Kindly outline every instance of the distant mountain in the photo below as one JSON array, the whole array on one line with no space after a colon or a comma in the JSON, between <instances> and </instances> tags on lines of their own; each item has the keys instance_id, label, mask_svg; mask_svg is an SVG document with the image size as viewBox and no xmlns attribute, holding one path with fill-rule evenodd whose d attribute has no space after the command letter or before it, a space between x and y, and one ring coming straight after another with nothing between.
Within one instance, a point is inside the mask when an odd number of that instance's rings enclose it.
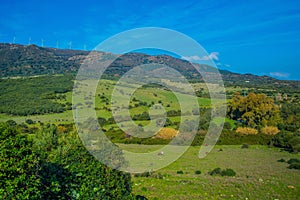
<instances>
[{"instance_id":1,"label":"distant mountain","mask_svg":"<svg viewBox=\"0 0 300 200\"><path fill-rule=\"evenodd\" d=\"M13 44L0 44L0 77L21 76L26 76L44 74L53 74L71 72L75 72L80 65L77 61L71 58L75 56L82 55L86 55L90 52L81 51L67 50L63 50L51 48L45 48L39 47L35 45L28 45L28 46Z\"/></svg>"},{"instance_id":2,"label":"distant mountain","mask_svg":"<svg viewBox=\"0 0 300 200\"><path fill-rule=\"evenodd\" d=\"M0 78L19 76L28 76L48 74L53 74L76 73L82 63L85 60L93 59L89 51L73 50L50 48L45 48L34 45L24 45L0 43ZM179 71L187 78L192 81L202 81L202 77L189 62L184 60L165 55L159 55L153 56L140 53L129 53L121 56L112 63L107 70L105 74L112 75L121 75L135 66L143 64L156 63L165 64ZM273 89L288 89L289 91L300 92L300 81L285 81L266 76L259 76L251 74L239 74L224 70L219 70L226 85L253 87L261 87ZM104 52L95 52L95 54L105 60L112 60L117 56L110 53ZM197 64L201 70L208 74L214 71L212 67L205 65L201 65Z\"/></svg>"}]
</instances>

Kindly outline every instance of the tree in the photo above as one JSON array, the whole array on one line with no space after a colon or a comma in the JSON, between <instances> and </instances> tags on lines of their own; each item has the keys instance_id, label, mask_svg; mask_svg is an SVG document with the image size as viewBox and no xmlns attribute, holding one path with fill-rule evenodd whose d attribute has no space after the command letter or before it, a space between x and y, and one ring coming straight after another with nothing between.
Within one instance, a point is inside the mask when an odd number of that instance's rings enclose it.
<instances>
[{"instance_id":1,"label":"tree","mask_svg":"<svg viewBox=\"0 0 300 200\"><path fill-rule=\"evenodd\" d=\"M285 123L280 124L278 128L282 129L294 132L298 130L300 126L300 103L296 102L284 102L282 103L281 104L281 116L284 122Z\"/></svg>"},{"instance_id":2,"label":"tree","mask_svg":"<svg viewBox=\"0 0 300 200\"><path fill-rule=\"evenodd\" d=\"M129 174L107 167L90 154L83 145L77 134L74 130L70 130L67 134L60 132L58 128L54 125L45 125L35 135L35 147L43 162L41 164L41 169L39 173L42 178L42 187L43 195L51 199L54 199L60 197L59 199L72 199L76 198L83 199L129 199L131 196L131 178ZM113 153L116 157L117 152Z\"/></svg>"},{"instance_id":3,"label":"tree","mask_svg":"<svg viewBox=\"0 0 300 200\"><path fill-rule=\"evenodd\" d=\"M71 131L67 134L57 132L55 125L47 125L41 128L41 130L34 135L34 142L28 138L25 134L19 132L17 127L12 127L5 123L0 123L0 199L132 199L131 188L131 179L129 174L109 168L97 160L85 149L76 133Z\"/></svg>"},{"instance_id":4,"label":"tree","mask_svg":"<svg viewBox=\"0 0 300 200\"><path fill-rule=\"evenodd\" d=\"M300 152L300 134L298 133L294 133L286 131L281 131L281 132L277 134L273 137L269 143L269 145L275 146L276 147L283 148L289 151Z\"/></svg>"},{"instance_id":5,"label":"tree","mask_svg":"<svg viewBox=\"0 0 300 200\"><path fill-rule=\"evenodd\" d=\"M37 176L38 170L37 166L39 162L37 157L34 154L32 150L32 142L27 139L26 135L19 134L16 129L6 124L0 124L0 188L0 199L37 199L41 198L41 191L39 190L40 184L41 179Z\"/></svg>"},{"instance_id":6,"label":"tree","mask_svg":"<svg viewBox=\"0 0 300 200\"><path fill-rule=\"evenodd\" d=\"M244 125L255 128L260 127L271 126L275 126L281 122L280 112L279 107L275 104L273 99L268 97L264 94L260 94L250 93L245 97L242 96L238 93L233 95L232 99L229 104L228 109L228 114L231 119L241 121Z\"/></svg>"}]
</instances>

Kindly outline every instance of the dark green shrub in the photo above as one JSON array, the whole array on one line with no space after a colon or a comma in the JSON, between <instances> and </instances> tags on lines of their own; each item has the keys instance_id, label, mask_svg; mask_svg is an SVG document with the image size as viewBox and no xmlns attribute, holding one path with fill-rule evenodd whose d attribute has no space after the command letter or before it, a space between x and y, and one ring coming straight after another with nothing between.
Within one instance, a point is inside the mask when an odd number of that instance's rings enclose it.
<instances>
[{"instance_id":1,"label":"dark green shrub","mask_svg":"<svg viewBox=\"0 0 300 200\"><path fill-rule=\"evenodd\" d=\"M221 176L235 176L236 174L236 172L232 169L229 168L221 171Z\"/></svg>"},{"instance_id":2,"label":"dark green shrub","mask_svg":"<svg viewBox=\"0 0 300 200\"><path fill-rule=\"evenodd\" d=\"M219 174L220 176L221 172L221 168L216 168L211 171L207 173L210 175L218 175Z\"/></svg>"},{"instance_id":3,"label":"dark green shrub","mask_svg":"<svg viewBox=\"0 0 300 200\"><path fill-rule=\"evenodd\" d=\"M13 127L17 126L17 123L13 120L9 119L11 120L7 120L6 122L9 126Z\"/></svg>"},{"instance_id":4,"label":"dark green shrub","mask_svg":"<svg viewBox=\"0 0 300 200\"><path fill-rule=\"evenodd\" d=\"M293 146L293 150L294 152L298 152L299 154L300 150L300 144L296 144L298 145Z\"/></svg>"},{"instance_id":5,"label":"dark green shrub","mask_svg":"<svg viewBox=\"0 0 300 200\"><path fill-rule=\"evenodd\" d=\"M168 112L167 110L167 115L168 117L181 116L181 110L169 110Z\"/></svg>"},{"instance_id":6,"label":"dark green shrub","mask_svg":"<svg viewBox=\"0 0 300 200\"><path fill-rule=\"evenodd\" d=\"M34 124L34 121L31 119L27 119L25 122L28 124Z\"/></svg>"},{"instance_id":7,"label":"dark green shrub","mask_svg":"<svg viewBox=\"0 0 300 200\"><path fill-rule=\"evenodd\" d=\"M285 159L281 158L282 159L277 160L277 162L285 162Z\"/></svg>"},{"instance_id":8,"label":"dark green shrub","mask_svg":"<svg viewBox=\"0 0 300 200\"><path fill-rule=\"evenodd\" d=\"M196 174L198 175L202 173L201 172L200 170L196 170L195 173Z\"/></svg>"},{"instance_id":9,"label":"dark green shrub","mask_svg":"<svg viewBox=\"0 0 300 200\"><path fill-rule=\"evenodd\" d=\"M183 174L185 173L181 170L177 171L177 174Z\"/></svg>"},{"instance_id":10,"label":"dark green shrub","mask_svg":"<svg viewBox=\"0 0 300 200\"><path fill-rule=\"evenodd\" d=\"M136 195L135 200L147 200L147 198L143 196L139 195Z\"/></svg>"},{"instance_id":11,"label":"dark green shrub","mask_svg":"<svg viewBox=\"0 0 300 200\"><path fill-rule=\"evenodd\" d=\"M150 116L148 112L145 111L141 114L136 114L131 118L134 120L144 121L145 120L150 120Z\"/></svg>"},{"instance_id":12,"label":"dark green shrub","mask_svg":"<svg viewBox=\"0 0 300 200\"><path fill-rule=\"evenodd\" d=\"M236 172L232 169L229 168L224 170L221 170L221 168L216 168L211 171L207 173L210 175L214 175L229 176L235 176L236 174Z\"/></svg>"},{"instance_id":13,"label":"dark green shrub","mask_svg":"<svg viewBox=\"0 0 300 200\"><path fill-rule=\"evenodd\" d=\"M295 169L300 170L300 163L293 163L289 165L288 168L291 169Z\"/></svg>"},{"instance_id":14,"label":"dark green shrub","mask_svg":"<svg viewBox=\"0 0 300 200\"><path fill-rule=\"evenodd\" d=\"M292 158L288 160L287 163L289 164L300 163L300 160L296 158Z\"/></svg>"},{"instance_id":15,"label":"dark green shrub","mask_svg":"<svg viewBox=\"0 0 300 200\"><path fill-rule=\"evenodd\" d=\"M73 196L72 191L76 191L76 186L79 184L77 179L75 173L71 173L61 165L54 163L48 163L46 162L41 164L41 168L39 172L39 176L41 180L42 185L41 190L43 194L44 198L51 199L72 199Z\"/></svg>"},{"instance_id":16,"label":"dark green shrub","mask_svg":"<svg viewBox=\"0 0 300 200\"><path fill-rule=\"evenodd\" d=\"M286 131L281 131L281 132L272 137L269 143L269 145L276 147L283 148L288 151L293 151L293 145L297 148L296 146L297 144L298 139L295 139L295 141L293 141L293 138L299 136L299 133L294 133Z\"/></svg>"},{"instance_id":17,"label":"dark green shrub","mask_svg":"<svg viewBox=\"0 0 300 200\"><path fill-rule=\"evenodd\" d=\"M291 138L288 142L288 143L290 146L293 152L300 152L300 136L298 136Z\"/></svg>"},{"instance_id":18,"label":"dark green shrub","mask_svg":"<svg viewBox=\"0 0 300 200\"><path fill-rule=\"evenodd\" d=\"M249 145L245 143L244 144L243 143L241 147L242 149L249 148Z\"/></svg>"}]
</instances>

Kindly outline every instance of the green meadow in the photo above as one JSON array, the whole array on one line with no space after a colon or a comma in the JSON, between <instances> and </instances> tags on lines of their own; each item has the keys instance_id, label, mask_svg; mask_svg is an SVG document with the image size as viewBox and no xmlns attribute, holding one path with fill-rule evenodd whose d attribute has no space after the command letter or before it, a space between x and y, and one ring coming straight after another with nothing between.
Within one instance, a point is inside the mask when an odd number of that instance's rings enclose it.
<instances>
[{"instance_id":1,"label":"green meadow","mask_svg":"<svg viewBox=\"0 0 300 200\"><path fill-rule=\"evenodd\" d=\"M141 195L149 199L242 199L246 200L257 199L273 200L277 199L292 200L299 199L300 193L300 175L299 170L288 168L288 163L277 161L281 159L287 161L292 158L300 159L300 154L290 153L277 148L260 145L251 145L247 148L241 148L241 145L218 145L204 158L198 159L199 146L191 146L178 160L167 166L154 172L139 174L131 174L133 194ZM143 127L149 124L149 119L144 119L142 113L148 113L151 108L158 104L162 105L166 112L174 112L172 116L167 117L171 123L167 127L177 128L182 116L178 111L181 107L177 96L189 106L193 103L189 95L178 92L174 92L162 87L138 87L132 90L137 85L131 84L121 85L118 89L115 100L111 98L117 82L110 80L101 80L98 84L95 92L88 86L94 82L85 81L81 82L85 87L79 97L80 103L75 105L84 115L84 107L91 107L86 112L93 111L99 119L103 118L105 122L102 128L106 131L106 135L114 137L122 149L135 152L149 152L159 150L162 146L158 145L168 142L160 140L154 140L153 145L126 144L119 144L123 141L135 142L125 137L119 126L125 126L130 122L125 120L118 124L108 120L123 106L128 106L131 118L136 117L135 123ZM16 115L0 114L0 122L5 122L12 119L19 124L24 123L29 119L36 122L28 126L38 129L44 124L68 125L74 123L73 110L67 109L62 112L21 116ZM248 144L267 144L269 137L259 134L255 136L238 136L233 129L237 125L234 120L228 118L224 119L230 127L221 138L226 142L218 144L237 144L242 141L249 139ZM72 90L55 95L62 98L54 98L49 100L63 105L70 105L72 101ZM207 97L196 97L199 107L203 112L212 110L211 100ZM208 173L217 168L224 170L229 169L235 172L234 176L211 175ZM192 86L198 90L206 91L206 86L202 83L197 83ZM128 96L128 104L117 105L115 101ZM204 137L202 128L197 135L199 142L195 145L199 145ZM223 117L217 117L212 120L217 126L223 122ZM240 88L228 88L232 92L240 91ZM163 160L165 155L157 155L157 159ZM222 101L217 101L217 106L222 106ZM153 144L151 139L146 144ZM206 121L210 119L206 114ZM208 124L205 120L202 124Z\"/></svg>"},{"instance_id":2,"label":"green meadow","mask_svg":"<svg viewBox=\"0 0 300 200\"><path fill-rule=\"evenodd\" d=\"M166 89L167 88L141 87L136 89L130 98L129 107L130 105L130 114L131 116L145 112L148 112L150 107L155 104L160 104L164 107L165 111L176 110L181 110L180 104L176 96L176 95L187 105L191 104L189 96L190 95L178 93L174 94L173 92ZM94 107L97 117L108 118L112 117L112 111L116 106L111 98L116 82L111 80L100 80L95 91L89 91L82 95L80 102L85 103L95 101ZM67 110L61 113L51 113L22 116L16 115L10 115L3 113L0 114L0 122L4 122L8 120L13 120L19 123L25 122L27 119L31 119L37 122L60 124L65 124L72 123L74 120L72 110ZM209 98L197 97L199 108L211 108L211 101ZM56 99L51 101L62 104L68 103L72 103L72 92L65 92L65 99ZM128 95L133 87L137 86L133 84L129 84L120 87L120 89L124 95ZM205 84L200 83L198 84L193 84L194 89L205 88ZM180 117L170 117L171 122L180 122ZM95 81L86 81L82 84L90 84ZM90 94L91 92L95 93L95 98ZM215 123L220 123L220 120L216 119ZM233 125L233 121L226 119L228 121ZM141 123L147 123L146 121Z\"/></svg>"},{"instance_id":3,"label":"green meadow","mask_svg":"<svg viewBox=\"0 0 300 200\"><path fill-rule=\"evenodd\" d=\"M213 150L203 159L198 159L199 146L190 147L179 159L170 165L155 172L147 177L137 176L133 176L133 193L140 194L150 199L246 199L264 199L268 200L281 199L287 199L292 200L299 199L300 193L299 183L300 179L300 175L299 170L292 169L288 169L288 163L276 161L280 159L288 160L292 158L300 158L300 154L293 154L274 148L269 148L265 146L254 145L246 149L241 149L241 145L225 145L221 146L215 146ZM120 147L133 152L148 152L158 149L160 145L137 145L133 144L129 145L119 144ZM236 172L236 176L231 177L217 175L211 176L207 172L219 167L222 169L230 168ZM201 171L201 174L196 174L195 171ZM182 170L183 174L177 172Z\"/></svg>"}]
</instances>

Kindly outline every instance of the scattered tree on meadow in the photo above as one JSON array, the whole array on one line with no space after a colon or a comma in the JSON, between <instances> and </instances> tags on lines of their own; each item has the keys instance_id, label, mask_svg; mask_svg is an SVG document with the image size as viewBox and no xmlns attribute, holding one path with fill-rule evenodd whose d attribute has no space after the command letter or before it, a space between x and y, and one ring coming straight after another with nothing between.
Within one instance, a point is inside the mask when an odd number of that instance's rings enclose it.
<instances>
[{"instance_id":1,"label":"scattered tree on meadow","mask_svg":"<svg viewBox=\"0 0 300 200\"><path fill-rule=\"evenodd\" d=\"M231 119L241 121L244 125L249 126L254 128L259 127L272 126L276 126L281 121L280 114L279 106L275 104L273 99L268 97L264 94L260 94L250 93L245 97L241 96L239 93L235 93L228 107L228 114Z\"/></svg>"}]
</instances>

